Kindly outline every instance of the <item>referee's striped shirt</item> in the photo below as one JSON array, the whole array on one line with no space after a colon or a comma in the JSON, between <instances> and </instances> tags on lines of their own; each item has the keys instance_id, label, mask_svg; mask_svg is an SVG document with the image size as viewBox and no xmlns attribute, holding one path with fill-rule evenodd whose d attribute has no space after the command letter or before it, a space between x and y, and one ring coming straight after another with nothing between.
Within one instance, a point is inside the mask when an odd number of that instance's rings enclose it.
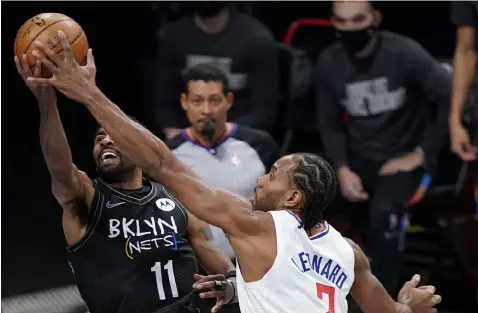
<instances>
[{"instance_id":1,"label":"referee's striped shirt","mask_svg":"<svg viewBox=\"0 0 478 313\"><path fill-rule=\"evenodd\" d=\"M211 146L204 146L192 137L187 129L183 130L180 134L170 140L167 144L174 154L184 163L193 168L209 186L225 189L250 199L257 179L268 172L273 163L279 158L279 148L270 135L266 132L235 124L231 124L227 133L219 140ZM224 254L233 258L234 254L226 237L221 229L211 226L217 248Z\"/></svg>"}]
</instances>

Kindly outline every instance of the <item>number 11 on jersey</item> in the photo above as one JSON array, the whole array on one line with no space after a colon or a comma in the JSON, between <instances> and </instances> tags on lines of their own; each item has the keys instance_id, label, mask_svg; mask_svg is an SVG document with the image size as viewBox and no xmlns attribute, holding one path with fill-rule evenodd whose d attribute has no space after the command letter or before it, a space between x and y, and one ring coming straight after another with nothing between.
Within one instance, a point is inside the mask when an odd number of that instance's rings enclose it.
<instances>
[{"instance_id":1,"label":"number 11 on jersey","mask_svg":"<svg viewBox=\"0 0 478 313\"><path fill-rule=\"evenodd\" d=\"M155 273L157 288L160 300L165 300L166 298L162 277L163 268L162 267L161 262L156 262L154 266L151 268L151 272ZM174 273L173 262L174 261L170 260L164 265L164 269L167 270L169 283L173 298L178 298L178 292L175 278Z\"/></svg>"},{"instance_id":2,"label":"number 11 on jersey","mask_svg":"<svg viewBox=\"0 0 478 313\"><path fill-rule=\"evenodd\" d=\"M335 288L334 288L330 286L319 283L316 283L317 295L318 299L324 300L322 296L327 295L328 299L328 309L327 313L335 313Z\"/></svg>"}]
</instances>

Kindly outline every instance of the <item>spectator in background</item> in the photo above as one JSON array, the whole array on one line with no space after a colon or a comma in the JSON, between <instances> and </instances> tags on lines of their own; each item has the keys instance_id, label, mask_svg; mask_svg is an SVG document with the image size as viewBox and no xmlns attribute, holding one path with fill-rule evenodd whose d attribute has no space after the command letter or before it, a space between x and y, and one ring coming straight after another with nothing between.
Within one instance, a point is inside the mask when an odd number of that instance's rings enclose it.
<instances>
[{"instance_id":1,"label":"spectator in background","mask_svg":"<svg viewBox=\"0 0 478 313\"><path fill-rule=\"evenodd\" d=\"M335 164L347 214L358 214L362 219L367 213L349 205L360 203L369 209L368 233L366 237L366 247L371 258L373 271L389 292L394 293L400 275L399 226L399 212L418 186L423 173L422 166L432 167L446 140L446 125L450 86L449 74L414 40L394 33L378 30L382 15L367 1L335 1L332 19L339 42L330 46L319 56L316 67L316 80L317 106L320 130L326 153ZM433 98L438 102L437 123L431 132L426 132L429 108L425 98ZM360 226L360 222L354 219L353 227Z\"/></svg>"},{"instance_id":2,"label":"spectator in background","mask_svg":"<svg viewBox=\"0 0 478 313\"><path fill-rule=\"evenodd\" d=\"M478 25L478 5L470 1L457 1L452 4L452 21L457 27L457 38L453 64L453 86L451 103L450 126L451 148L459 157L465 161L469 161L476 160L478 149L476 145L472 145L470 135L463 125L463 116L465 105L469 97L472 86L475 78L477 65L476 36L477 36L476 29ZM478 116L478 106L475 99L471 100L475 105L475 117Z\"/></svg>"},{"instance_id":3,"label":"spectator in background","mask_svg":"<svg viewBox=\"0 0 478 313\"><path fill-rule=\"evenodd\" d=\"M178 102L177 95L181 92L182 76L186 70L195 65L202 63L210 63L225 72L229 80L229 85L236 98L235 104L229 115L230 120L251 127L267 130L271 129L275 121L278 90L278 54L275 41L269 30L258 21L252 17L236 11L233 5L218 1L199 1L192 4L195 9L194 17L186 17L166 29L160 45L158 94L157 111L157 122L162 127L167 138L170 139L180 132L187 124Z\"/></svg>"},{"instance_id":4,"label":"spectator in background","mask_svg":"<svg viewBox=\"0 0 478 313\"><path fill-rule=\"evenodd\" d=\"M182 131L167 143L171 150L181 161L195 170L203 179L208 184L214 187L220 187L245 197L250 198L257 179L268 171L272 165L279 157L279 148L269 134L263 131L227 122L227 114L233 103L233 95L230 89L226 74L220 70L208 64L199 64L186 71L184 88L180 98L181 105L191 125ZM228 241L221 229L211 225L216 245L219 250L233 259L234 253Z\"/></svg>"}]
</instances>

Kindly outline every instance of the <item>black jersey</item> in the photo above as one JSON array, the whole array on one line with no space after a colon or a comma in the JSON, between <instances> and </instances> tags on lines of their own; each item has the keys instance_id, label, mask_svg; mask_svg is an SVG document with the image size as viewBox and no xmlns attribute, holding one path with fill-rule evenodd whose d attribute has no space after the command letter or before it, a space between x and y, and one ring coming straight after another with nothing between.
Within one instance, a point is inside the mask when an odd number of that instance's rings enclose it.
<instances>
[{"instance_id":1,"label":"black jersey","mask_svg":"<svg viewBox=\"0 0 478 313\"><path fill-rule=\"evenodd\" d=\"M114 189L100 179L93 180L95 194L91 207L87 230L83 238L75 245L68 247L69 260L81 295L92 313L106 312L111 313L150 313L170 304L192 291L193 274L197 272L197 265L194 253L186 235L188 221L186 209L161 185L150 181L145 181L143 189L130 191Z\"/></svg>"}]
</instances>

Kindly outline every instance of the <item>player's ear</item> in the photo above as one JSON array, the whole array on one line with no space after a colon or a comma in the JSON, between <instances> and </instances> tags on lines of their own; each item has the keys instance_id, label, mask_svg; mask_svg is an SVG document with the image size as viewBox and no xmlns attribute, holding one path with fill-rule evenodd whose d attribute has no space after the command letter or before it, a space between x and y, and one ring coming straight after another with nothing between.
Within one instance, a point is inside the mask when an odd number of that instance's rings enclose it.
<instances>
[{"instance_id":1,"label":"player's ear","mask_svg":"<svg viewBox=\"0 0 478 313\"><path fill-rule=\"evenodd\" d=\"M184 111L187 111L187 95L183 92L182 94L181 92L180 99L181 105Z\"/></svg>"},{"instance_id":2,"label":"player's ear","mask_svg":"<svg viewBox=\"0 0 478 313\"><path fill-rule=\"evenodd\" d=\"M283 206L287 208L297 207L300 203L302 200L302 194L297 190L292 190L288 192L287 192L283 202Z\"/></svg>"},{"instance_id":3,"label":"player's ear","mask_svg":"<svg viewBox=\"0 0 478 313\"><path fill-rule=\"evenodd\" d=\"M227 107L226 110L228 111L231 107L233 103L234 99L234 96L232 92L228 92L226 96Z\"/></svg>"}]
</instances>

